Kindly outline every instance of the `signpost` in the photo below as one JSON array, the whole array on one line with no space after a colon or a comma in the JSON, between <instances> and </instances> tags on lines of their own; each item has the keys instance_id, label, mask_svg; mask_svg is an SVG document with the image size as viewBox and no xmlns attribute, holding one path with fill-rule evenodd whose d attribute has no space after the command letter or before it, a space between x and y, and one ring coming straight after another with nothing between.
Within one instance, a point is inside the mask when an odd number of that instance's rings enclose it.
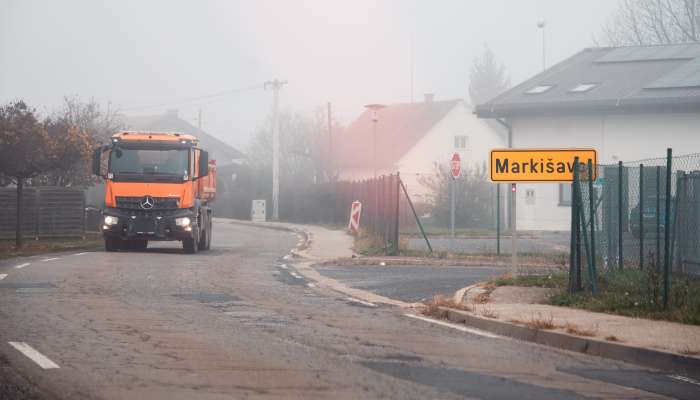
<instances>
[{"instance_id":1,"label":"signpost","mask_svg":"<svg viewBox=\"0 0 700 400\"><path fill-rule=\"evenodd\" d=\"M597 165L597 154L595 149L584 148L522 149L495 149L490 152L490 176L492 182L510 182L512 191L511 212L512 262L512 274L517 276L517 238L516 215L516 182L572 182L574 177L574 159L578 157L583 167L587 164L587 160L591 160L593 165ZM597 176L595 169L593 169L593 179L596 180Z\"/></svg>"},{"instance_id":2,"label":"signpost","mask_svg":"<svg viewBox=\"0 0 700 400\"><path fill-rule=\"evenodd\" d=\"M450 181L451 197L451 222L450 231L451 235L450 246L450 250L454 252L455 225L455 180L459 178L461 174L461 159L458 153L454 153L450 161L450 171L452 178Z\"/></svg>"},{"instance_id":3,"label":"signpost","mask_svg":"<svg viewBox=\"0 0 700 400\"><path fill-rule=\"evenodd\" d=\"M350 220L349 219L348 229L352 234L357 234L359 230L360 221L362 209L362 205L360 201L354 201L351 205Z\"/></svg>"}]
</instances>

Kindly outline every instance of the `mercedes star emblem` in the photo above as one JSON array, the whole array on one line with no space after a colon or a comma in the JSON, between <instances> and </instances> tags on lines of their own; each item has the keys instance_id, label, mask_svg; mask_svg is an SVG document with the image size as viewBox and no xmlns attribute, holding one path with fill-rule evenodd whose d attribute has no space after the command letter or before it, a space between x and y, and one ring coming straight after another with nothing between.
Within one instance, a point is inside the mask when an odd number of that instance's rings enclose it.
<instances>
[{"instance_id":1,"label":"mercedes star emblem","mask_svg":"<svg viewBox=\"0 0 700 400\"><path fill-rule=\"evenodd\" d=\"M140 205L142 209L149 210L153 208L155 203L154 198L148 195L141 200Z\"/></svg>"}]
</instances>

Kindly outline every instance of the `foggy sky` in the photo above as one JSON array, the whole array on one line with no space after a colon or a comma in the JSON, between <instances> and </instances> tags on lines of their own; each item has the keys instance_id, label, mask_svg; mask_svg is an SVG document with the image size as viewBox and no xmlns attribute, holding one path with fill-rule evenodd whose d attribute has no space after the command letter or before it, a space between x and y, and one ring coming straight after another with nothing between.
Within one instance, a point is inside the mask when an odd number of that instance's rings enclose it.
<instances>
[{"instance_id":1,"label":"foggy sky","mask_svg":"<svg viewBox=\"0 0 700 400\"><path fill-rule=\"evenodd\" d=\"M516 84L541 70L541 37L535 21L545 19L547 62L548 66L592 45L619 0L447 0L435 1L398 0L236 1L67 1L1 0L0 5L0 103L23 98L44 113L56 110L65 95L77 95L134 115L158 114L169 108L178 108L180 116L196 125L197 109L202 108L204 130L245 151L252 134L270 112L272 97L270 91L255 89L196 102L145 108L231 89L249 87L277 77L290 81L281 94L281 107L292 111L309 112L331 101L337 118L346 124L362 112L362 104L408 102L411 98L411 64L413 68L414 99L419 102L425 92L435 93L436 99L467 98L468 67L487 41Z\"/></svg>"}]
</instances>

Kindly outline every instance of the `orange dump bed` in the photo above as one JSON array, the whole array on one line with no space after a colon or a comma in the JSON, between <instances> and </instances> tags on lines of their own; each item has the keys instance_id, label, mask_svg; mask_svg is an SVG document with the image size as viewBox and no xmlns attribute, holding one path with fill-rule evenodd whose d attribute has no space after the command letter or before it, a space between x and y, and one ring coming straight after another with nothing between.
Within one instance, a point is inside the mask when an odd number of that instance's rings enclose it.
<instances>
[{"instance_id":1,"label":"orange dump bed","mask_svg":"<svg viewBox=\"0 0 700 400\"><path fill-rule=\"evenodd\" d=\"M198 180L199 190L199 195L200 199L205 199L209 201L214 200L216 192L216 160L209 160L209 168L208 175Z\"/></svg>"}]
</instances>

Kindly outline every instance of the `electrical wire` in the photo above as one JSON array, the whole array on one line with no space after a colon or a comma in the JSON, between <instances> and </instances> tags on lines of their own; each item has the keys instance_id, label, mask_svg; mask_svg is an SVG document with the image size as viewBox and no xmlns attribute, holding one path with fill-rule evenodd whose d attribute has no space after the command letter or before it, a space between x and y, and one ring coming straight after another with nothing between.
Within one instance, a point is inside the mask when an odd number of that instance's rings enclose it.
<instances>
[{"instance_id":1,"label":"electrical wire","mask_svg":"<svg viewBox=\"0 0 700 400\"><path fill-rule=\"evenodd\" d=\"M120 108L120 111L131 111L142 110L165 107L168 106L175 106L194 103L196 104L203 100L208 100L233 94L235 94L258 89L263 89L264 85L262 83L253 85L245 87L226 90L206 95L192 97L173 102L145 105Z\"/></svg>"}]
</instances>

